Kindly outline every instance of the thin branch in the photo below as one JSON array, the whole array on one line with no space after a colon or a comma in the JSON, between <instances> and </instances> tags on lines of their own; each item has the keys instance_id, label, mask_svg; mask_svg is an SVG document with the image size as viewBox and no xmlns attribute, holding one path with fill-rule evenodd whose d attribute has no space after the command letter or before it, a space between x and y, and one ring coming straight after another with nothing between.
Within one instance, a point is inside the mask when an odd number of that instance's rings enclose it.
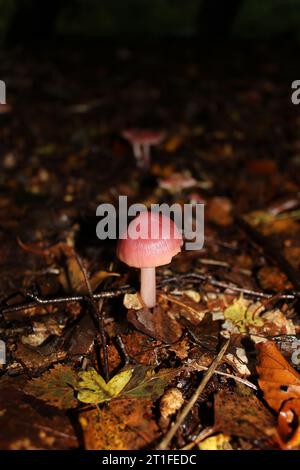
<instances>
[{"instance_id":1,"label":"thin branch","mask_svg":"<svg viewBox=\"0 0 300 470\"><path fill-rule=\"evenodd\" d=\"M192 281L195 280L201 282L208 282L213 286L238 292L242 293L246 295L255 297L259 298L272 299L274 295L262 292L244 288L217 280L208 275L197 273L190 273L192 274L187 274L170 277L163 280L158 284L162 286L174 282L178 282L181 280L188 280ZM283 300L294 300L300 297L300 292L296 291L291 292L286 294L276 294L276 299Z\"/></svg>"},{"instance_id":2,"label":"thin branch","mask_svg":"<svg viewBox=\"0 0 300 470\"><path fill-rule=\"evenodd\" d=\"M159 450L167 450L171 441L178 429L181 425L199 398L221 361L228 347L230 340L230 338L225 342L220 351L208 369L199 385L193 395L179 415L175 423L170 429L157 448Z\"/></svg>"},{"instance_id":3,"label":"thin branch","mask_svg":"<svg viewBox=\"0 0 300 470\"><path fill-rule=\"evenodd\" d=\"M221 375L234 380L237 382L241 383L256 391L258 389L254 384L247 380L239 377L232 374L223 372L221 371L216 370L215 369L214 374ZM188 365L191 366L196 370L208 370L209 368L205 366L203 366L196 364L195 366L192 364Z\"/></svg>"},{"instance_id":4,"label":"thin branch","mask_svg":"<svg viewBox=\"0 0 300 470\"><path fill-rule=\"evenodd\" d=\"M193 447L201 442L205 439L212 435L215 431L214 427L210 427L203 429L199 434L196 439L180 449L181 450L189 450L193 448Z\"/></svg>"},{"instance_id":5,"label":"thin branch","mask_svg":"<svg viewBox=\"0 0 300 470\"><path fill-rule=\"evenodd\" d=\"M87 273L82 261L80 257L75 252L76 259L81 270L84 276L85 281L89 294L89 298L97 320L97 324L101 338L103 354L103 373L105 381L108 382L109 377L108 372L108 357L106 336L104 324L103 306L104 298L101 299L98 306L93 297L93 293Z\"/></svg>"},{"instance_id":6,"label":"thin branch","mask_svg":"<svg viewBox=\"0 0 300 470\"><path fill-rule=\"evenodd\" d=\"M1 313L4 315L8 313L15 312L22 310L38 307L42 305L49 305L66 303L79 302L86 300L86 295L81 295L69 296L50 298L42 298L32 293L26 293L25 298L28 298L34 300L34 302L17 304L9 307L2 308ZM119 287L119 289L104 291L92 295L94 300L98 300L117 297L133 291L131 287L127 285Z\"/></svg>"}]
</instances>

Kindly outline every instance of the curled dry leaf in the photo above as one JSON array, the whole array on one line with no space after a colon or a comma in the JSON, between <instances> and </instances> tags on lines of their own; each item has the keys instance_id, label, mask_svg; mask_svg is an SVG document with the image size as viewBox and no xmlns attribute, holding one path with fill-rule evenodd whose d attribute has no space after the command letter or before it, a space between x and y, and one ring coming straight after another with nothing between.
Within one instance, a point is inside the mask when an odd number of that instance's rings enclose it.
<instances>
[{"instance_id":1,"label":"curled dry leaf","mask_svg":"<svg viewBox=\"0 0 300 470\"><path fill-rule=\"evenodd\" d=\"M259 384L264 394L265 399L271 408L278 412L285 401L295 398L300 398L300 374L294 369L289 364L278 350L275 343L271 341L257 344L259 359L259 363L257 366L257 371L259 375Z\"/></svg>"},{"instance_id":2,"label":"curled dry leaf","mask_svg":"<svg viewBox=\"0 0 300 470\"><path fill-rule=\"evenodd\" d=\"M259 376L259 384L264 394L264 397L267 402L275 411L279 412L278 419L278 433L274 440L283 449L292 449L300 447L300 426L299 422L300 412L300 374L292 368L276 347L275 343L269 341L258 345L259 361L257 368Z\"/></svg>"}]
</instances>

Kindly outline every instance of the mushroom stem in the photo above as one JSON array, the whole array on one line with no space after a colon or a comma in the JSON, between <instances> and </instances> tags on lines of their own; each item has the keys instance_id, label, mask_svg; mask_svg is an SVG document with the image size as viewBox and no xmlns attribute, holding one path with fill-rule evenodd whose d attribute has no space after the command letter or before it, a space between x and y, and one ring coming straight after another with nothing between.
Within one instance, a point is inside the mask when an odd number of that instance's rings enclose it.
<instances>
[{"instance_id":1,"label":"mushroom stem","mask_svg":"<svg viewBox=\"0 0 300 470\"><path fill-rule=\"evenodd\" d=\"M140 166L143 157L142 146L138 143L134 142L132 145L133 149L133 153L135 158L137 162L137 165Z\"/></svg>"},{"instance_id":2,"label":"mushroom stem","mask_svg":"<svg viewBox=\"0 0 300 470\"><path fill-rule=\"evenodd\" d=\"M143 147L143 151L144 167L147 171L150 167L150 146L146 144L144 144Z\"/></svg>"},{"instance_id":3,"label":"mushroom stem","mask_svg":"<svg viewBox=\"0 0 300 470\"><path fill-rule=\"evenodd\" d=\"M146 268L141 268L141 295L142 299L147 307L151 308L155 306L156 304L156 278L155 267L144 267Z\"/></svg>"}]
</instances>

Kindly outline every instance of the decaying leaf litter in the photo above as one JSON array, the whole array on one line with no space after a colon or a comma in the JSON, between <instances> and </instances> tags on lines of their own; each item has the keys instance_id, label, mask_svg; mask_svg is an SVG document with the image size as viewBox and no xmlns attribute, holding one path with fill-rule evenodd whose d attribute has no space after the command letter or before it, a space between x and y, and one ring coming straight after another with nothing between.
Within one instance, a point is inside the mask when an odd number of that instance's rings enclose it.
<instances>
[{"instance_id":1,"label":"decaying leaf litter","mask_svg":"<svg viewBox=\"0 0 300 470\"><path fill-rule=\"evenodd\" d=\"M100 64L93 55L63 49L50 64L41 57L23 57L18 66L2 58L11 91L11 113L1 115L1 178L0 211L1 315L0 334L7 347L7 363L1 366L0 423L0 447L7 449L158 449L296 449L300 447L298 350L300 277L299 172L299 115L286 99L282 84L290 82L290 53L281 52L280 59L265 46L260 49L259 60L237 48L226 68L226 79L220 52L202 52L169 46L161 51L131 47L125 55L116 47L102 52ZM205 203L205 245L201 251L182 251L170 265L157 269L158 303L152 312L142 307L137 295L138 273L116 260L114 241L99 241L95 235L97 205L106 201L116 205L119 194L128 196L129 202L158 203ZM146 173L136 166L130 145L121 136L127 127L153 128L164 133L164 140L153 149L151 165Z\"/></svg>"}]
</instances>

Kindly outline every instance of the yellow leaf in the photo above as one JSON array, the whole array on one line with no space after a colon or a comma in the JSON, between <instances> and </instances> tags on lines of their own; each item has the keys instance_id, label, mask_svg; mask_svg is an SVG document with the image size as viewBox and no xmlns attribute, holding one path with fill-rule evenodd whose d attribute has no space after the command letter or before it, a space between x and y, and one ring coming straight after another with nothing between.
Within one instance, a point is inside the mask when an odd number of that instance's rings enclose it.
<instances>
[{"instance_id":1,"label":"yellow leaf","mask_svg":"<svg viewBox=\"0 0 300 470\"><path fill-rule=\"evenodd\" d=\"M205 440L201 442L198 446L200 450L232 450L232 447L230 443L230 437L224 434L221 433L214 436L206 438Z\"/></svg>"},{"instance_id":2,"label":"yellow leaf","mask_svg":"<svg viewBox=\"0 0 300 470\"><path fill-rule=\"evenodd\" d=\"M259 311L260 307L255 307L254 309L249 307L249 301L245 300L241 294L240 298L234 301L233 304L226 308L224 312L224 318L230 320L237 326L241 333L246 333L248 326L256 326L258 327L263 326L263 322L261 318L257 314Z\"/></svg>"},{"instance_id":3,"label":"yellow leaf","mask_svg":"<svg viewBox=\"0 0 300 470\"><path fill-rule=\"evenodd\" d=\"M107 386L109 390L109 393L113 396L117 396L123 389L127 384L131 378L133 373L133 369L128 369L121 372L115 376L108 382Z\"/></svg>"},{"instance_id":4,"label":"yellow leaf","mask_svg":"<svg viewBox=\"0 0 300 470\"><path fill-rule=\"evenodd\" d=\"M133 373L133 369L129 369L122 371L111 379L108 383L99 375L95 369L91 368L86 371L80 372L79 375L80 380L78 384L78 400L84 403L97 404L110 400L119 394L127 384L131 378Z\"/></svg>"}]
</instances>

